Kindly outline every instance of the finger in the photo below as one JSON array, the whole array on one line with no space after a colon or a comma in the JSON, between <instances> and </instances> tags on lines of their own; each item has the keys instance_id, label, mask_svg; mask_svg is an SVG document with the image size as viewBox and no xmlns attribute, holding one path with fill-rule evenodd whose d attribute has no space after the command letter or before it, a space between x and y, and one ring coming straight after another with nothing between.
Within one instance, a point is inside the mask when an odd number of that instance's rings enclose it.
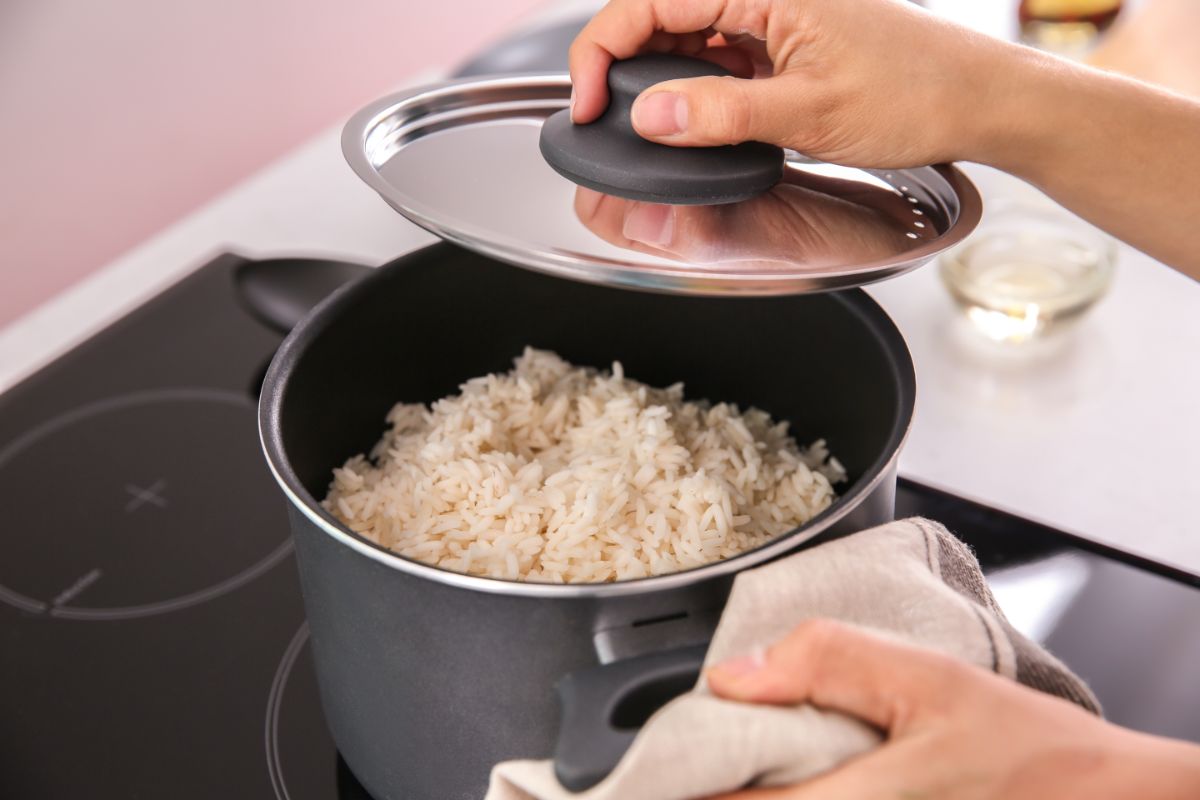
<instances>
[{"instance_id":1,"label":"finger","mask_svg":"<svg viewBox=\"0 0 1200 800\"><path fill-rule=\"evenodd\" d=\"M706 49L708 45L708 36L701 32L695 32L683 34L673 34L674 43L670 52L686 55L694 56Z\"/></svg>"},{"instance_id":2,"label":"finger","mask_svg":"<svg viewBox=\"0 0 1200 800\"><path fill-rule=\"evenodd\" d=\"M913 798L934 797L930 791L911 790L907 788L913 781L909 774L912 770L910 763L907 770L894 763L885 764L873 753L859 759L855 759L815 778L791 786L744 790L712 797L707 800L863 800L867 798Z\"/></svg>"},{"instance_id":3,"label":"finger","mask_svg":"<svg viewBox=\"0 0 1200 800\"><path fill-rule=\"evenodd\" d=\"M969 689L976 676L972 666L935 652L891 642L861 630L827 620L809 620L759 658L742 659L715 667L707 672L710 687L719 696L748 702L787 704L806 702L851 714L893 734L900 732L919 714L942 709Z\"/></svg>"},{"instance_id":4,"label":"finger","mask_svg":"<svg viewBox=\"0 0 1200 800\"><path fill-rule=\"evenodd\" d=\"M656 31L639 49L639 53L649 52L664 53L678 53L688 55L694 55L705 48L707 41L706 37L700 32L681 34L668 33L664 31Z\"/></svg>"},{"instance_id":5,"label":"finger","mask_svg":"<svg viewBox=\"0 0 1200 800\"><path fill-rule=\"evenodd\" d=\"M739 47L718 46L706 48L695 53L696 57L716 64L726 69L736 77L749 79L754 77L756 73L755 63L751 55Z\"/></svg>"},{"instance_id":6,"label":"finger","mask_svg":"<svg viewBox=\"0 0 1200 800\"><path fill-rule=\"evenodd\" d=\"M871 209L798 186L783 183L763 195L738 203L714 206L673 206L641 202L605 195L583 187L576 187L575 214L588 230L617 247L695 264L736 264L740 268L766 269L803 264L814 269L853 260L868 261L893 253L905 242L904 231L887 217Z\"/></svg>"},{"instance_id":7,"label":"finger","mask_svg":"<svg viewBox=\"0 0 1200 800\"><path fill-rule=\"evenodd\" d=\"M646 139L676 146L707 146L733 144L751 140L786 145L794 132L794 86L790 87L787 78L768 78L751 80L723 77L704 77L668 81L649 87L635 101L631 112L634 129Z\"/></svg>"},{"instance_id":8,"label":"finger","mask_svg":"<svg viewBox=\"0 0 1200 800\"><path fill-rule=\"evenodd\" d=\"M656 256L688 261L708 261L723 243L718 231L715 208L702 206L686 207L640 202L603 194L581 187L576 187L575 212L581 223L600 238L616 246Z\"/></svg>"},{"instance_id":9,"label":"finger","mask_svg":"<svg viewBox=\"0 0 1200 800\"><path fill-rule=\"evenodd\" d=\"M847 800L882 796L880 781L877 777L856 772L848 775L834 773L792 786L749 789L710 797L708 800Z\"/></svg>"},{"instance_id":10,"label":"finger","mask_svg":"<svg viewBox=\"0 0 1200 800\"><path fill-rule=\"evenodd\" d=\"M891 797L927 797L932 795L928 790L920 791L922 782L913 769L914 765L927 765L932 759L926 744L920 741L907 740L888 744L847 760L831 770L795 785L780 787L747 789L711 797L706 800L832 800Z\"/></svg>"},{"instance_id":11,"label":"finger","mask_svg":"<svg viewBox=\"0 0 1200 800\"><path fill-rule=\"evenodd\" d=\"M777 788L749 789L710 797L708 800L792 800L794 787L781 787Z\"/></svg>"},{"instance_id":12,"label":"finger","mask_svg":"<svg viewBox=\"0 0 1200 800\"><path fill-rule=\"evenodd\" d=\"M616 246L674 260L703 264L715 263L756 253L764 244L760 233L782 227L773 218L767 196L754 198L744 203L718 206L675 206L637 201L601 194L583 187L576 187L575 212L581 223L600 238Z\"/></svg>"},{"instance_id":13,"label":"finger","mask_svg":"<svg viewBox=\"0 0 1200 800\"><path fill-rule=\"evenodd\" d=\"M638 53L657 31L678 34L698 32L747 30L765 36L765 16L748 6L727 14L726 0L694 0L684 3L673 0L611 0L583 29L572 44L569 54L569 68L575 92L573 119L579 123L591 122L602 113L608 102L606 79L608 67L614 59L628 58Z\"/></svg>"},{"instance_id":14,"label":"finger","mask_svg":"<svg viewBox=\"0 0 1200 800\"><path fill-rule=\"evenodd\" d=\"M725 36L727 46L738 48L748 55L755 67L754 77L768 77L774 74L774 67L766 41L745 34Z\"/></svg>"}]
</instances>

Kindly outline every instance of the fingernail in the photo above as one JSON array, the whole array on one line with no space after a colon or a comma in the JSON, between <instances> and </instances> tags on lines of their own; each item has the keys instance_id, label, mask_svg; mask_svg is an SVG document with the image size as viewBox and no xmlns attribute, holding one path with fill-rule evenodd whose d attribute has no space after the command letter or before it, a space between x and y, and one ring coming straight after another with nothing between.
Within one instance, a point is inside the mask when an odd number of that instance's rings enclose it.
<instances>
[{"instance_id":1,"label":"fingernail","mask_svg":"<svg viewBox=\"0 0 1200 800\"><path fill-rule=\"evenodd\" d=\"M624 219L623 235L630 240L653 246L664 246L672 242L674 225L674 208L668 205L635 203Z\"/></svg>"},{"instance_id":2,"label":"fingernail","mask_svg":"<svg viewBox=\"0 0 1200 800\"><path fill-rule=\"evenodd\" d=\"M720 663L715 668L728 676L738 678L749 675L763 668L766 664L766 654L762 648L755 648L750 654Z\"/></svg>"},{"instance_id":3,"label":"fingernail","mask_svg":"<svg viewBox=\"0 0 1200 800\"><path fill-rule=\"evenodd\" d=\"M572 86L570 95L569 106L569 115L573 123L575 120L575 112L576 96L574 87Z\"/></svg>"},{"instance_id":4,"label":"fingernail","mask_svg":"<svg viewBox=\"0 0 1200 800\"><path fill-rule=\"evenodd\" d=\"M688 119L687 99L681 94L663 91L641 96L635 101L632 110L632 119L635 127L640 133L655 136L677 135L686 131Z\"/></svg>"}]
</instances>

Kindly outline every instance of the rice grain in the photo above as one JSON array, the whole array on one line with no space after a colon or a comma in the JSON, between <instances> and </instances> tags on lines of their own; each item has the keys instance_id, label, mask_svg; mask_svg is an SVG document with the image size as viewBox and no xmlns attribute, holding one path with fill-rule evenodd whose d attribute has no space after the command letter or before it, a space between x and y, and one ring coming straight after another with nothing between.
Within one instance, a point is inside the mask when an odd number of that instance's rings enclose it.
<instances>
[{"instance_id":1,"label":"rice grain","mask_svg":"<svg viewBox=\"0 0 1200 800\"><path fill-rule=\"evenodd\" d=\"M431 404L397 404L387 415L388 429L369 455L358 455L336 469L324 507L357 533L404 556L450 570L502 579L560 583L627 580L689 569L753 549L801 525L829 506L836 496L831 483L845 479L845 471L820 440L802 450L788 434L787 425L754 408L742 412L733 404L684 400L682 383L658 390L626 377L619 361L607 373L573 366L553 353L526 348L511 372L480 377L462 384L460 393Z\"/></svg>"}]
</instances>

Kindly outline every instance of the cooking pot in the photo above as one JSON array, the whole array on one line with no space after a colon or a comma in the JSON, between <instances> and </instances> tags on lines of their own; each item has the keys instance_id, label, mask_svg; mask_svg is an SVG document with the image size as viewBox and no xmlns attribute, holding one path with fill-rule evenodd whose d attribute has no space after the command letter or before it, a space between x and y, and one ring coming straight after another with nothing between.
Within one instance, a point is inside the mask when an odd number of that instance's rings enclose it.
<instances>
[{"instance_id":1,"label":"cooking pot","mask_svg":"<svg viewBox=\"0 0 1200 800\"><path fill-rule=\"evenodd\" d=\"M690 684L736 573L822 541L891 519L897 458L911 422L915 392L912 360L896 327L862 289L807 295L726 298L637 292L522 270L445 242L410 254L337 291L300 323L283 343L266 376L259 410L265 457L287 496L322 703L331 733L348 767L378 800L476 800L484 794L491 766L504 759L557 757L558 775L572 789L591 785L611 767L648 713ZM628 376L660 387L683 380L687 396L755 406L788 423L800 443L824 437L849 474L837 502L806 525L737 558L673 574L614 583L550 585L467 576L408 560L357 535L320 507L335 466L371 448L383 432L385 414L395 402L433 402L472 377L507 369L526 345L552 350L576 364L603 368L620 359Z\"/></svg>"}]
</instances>

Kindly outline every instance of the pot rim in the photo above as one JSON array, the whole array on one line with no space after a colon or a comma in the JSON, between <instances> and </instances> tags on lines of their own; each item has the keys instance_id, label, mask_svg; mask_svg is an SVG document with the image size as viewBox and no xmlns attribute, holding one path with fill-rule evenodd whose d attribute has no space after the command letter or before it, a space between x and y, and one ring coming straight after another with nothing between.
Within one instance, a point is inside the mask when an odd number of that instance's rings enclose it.
<instances>
[{"instance_id":1,"label":"pot rim","mask_svg":"<svg viewBox=\"0 0 1200 800\"><path fill-rule=\"evenodd\" d=\"M455 587L511 596L573 598L626 596L676 589L732 574L757 566L784 554L833 526L861 503L894 469L912 426L916 395L915 370L911 355L895 323L875 300L859 288L829 294L844 304L879 336L889 353L901 395L887 446L855 484L829 507L807 523L759 547L726 560L663 575L604 583L545 583L517 581L459 573L407 558L354 532L326 511L303 485L291 467L284 445L280 418L289 380L296 364L325 328L349 309L393 268L420 257L433 257L454 245L442 241L411 252L374 270L371 274L339 289L313 309L283 341L272 360L263 383L258 412L260 442L270 470L294 509L334 540L388 568Z\"/></svg>"}]
</instances>

